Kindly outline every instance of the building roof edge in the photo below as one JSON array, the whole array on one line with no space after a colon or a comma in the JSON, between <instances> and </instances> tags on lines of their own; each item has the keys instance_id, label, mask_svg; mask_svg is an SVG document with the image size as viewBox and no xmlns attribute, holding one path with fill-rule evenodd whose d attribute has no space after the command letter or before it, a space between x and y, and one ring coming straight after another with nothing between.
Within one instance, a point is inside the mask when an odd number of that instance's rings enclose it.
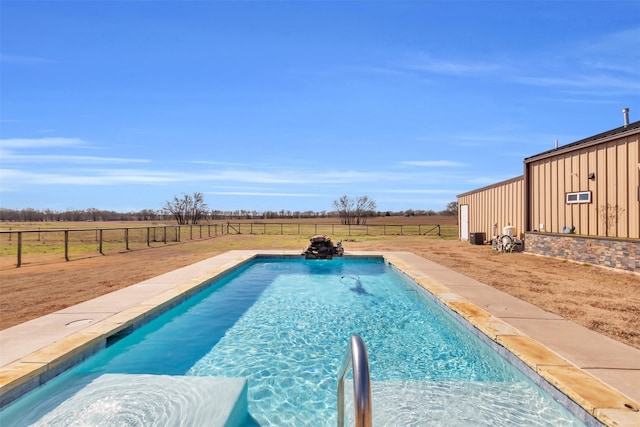
<instances>
[{"instance_id":1,"label":"building roof edge","mask_svg":"<svg viewBox=\"0 0 640 427\"><path fill-rule=\"evenodd\" d=\"M524 175L523 175L512 178L496 183L483 187L463 193L460 194L456 196L458 198L466 196L475 193L493 188L522 180L524 180Z\"/></svg>"},{"instance_id":2,"label":"building roof edge","mask_svg":"<svg viewBox=\"0 0 640 427\"><path fill-rule=\"evenodd\" d=\"M546 157L555 153L572 151L590 143L595 143L604 142L627 133L631 134L640 133L640 121L636 121L626 126L621 126L574 142L549 150L525 158L523 162L527 163L537 159Z\"/></svg>"}]
</instances>

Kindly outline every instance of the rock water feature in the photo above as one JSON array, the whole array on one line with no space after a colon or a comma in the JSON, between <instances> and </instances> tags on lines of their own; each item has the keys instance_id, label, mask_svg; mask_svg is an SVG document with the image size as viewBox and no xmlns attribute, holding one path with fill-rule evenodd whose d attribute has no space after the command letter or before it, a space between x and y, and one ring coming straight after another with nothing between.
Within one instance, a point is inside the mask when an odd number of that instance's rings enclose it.
<instances>
[{"instance_id":1,"label":"rock water feature","mask_svg":"<svg viewBox=\"0 0 640 427\"><path fill-rule=\"evenodd\" d=\"M341 241L339 241L335 247L333 244L330 237L326 235L317 235L310 238L310 244L304 251L302 254L307 259L331 259L335 256L342 256L344 252Z\"/></svg>"}]
</instances>

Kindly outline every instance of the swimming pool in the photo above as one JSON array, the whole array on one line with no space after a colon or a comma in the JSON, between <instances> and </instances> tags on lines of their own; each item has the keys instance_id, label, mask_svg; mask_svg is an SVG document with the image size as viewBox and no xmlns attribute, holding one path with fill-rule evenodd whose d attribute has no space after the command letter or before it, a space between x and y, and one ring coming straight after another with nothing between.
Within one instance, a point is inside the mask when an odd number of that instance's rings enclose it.
<instances>
[{"instance_id":1,"label":"swimming pool","mask_svg":"<svg viewBox=\"0 0 640 427\"><path fill-rule=\"evenodd\" d=\"M427 418L432 425L580 425L579 421L465 329L431 300L426 293L379 258L322 261L285 258L259 258L213 284L199 294L131 333L114 337L106 349L3 410L2 420L23 425L28 421L54 424L56 420L92 418L98 410L102 417L119 408L97 407L102 390L117 390L117 384L132 375L191 377L247 377L249 384L249 412L253 418L248 425L336 425L336 384L339 366L352 333L363 336L369 355L373 395L374 425L420 425ZM110 386L92 391L94 405L84 400L66 404L91 382L98 380Z\"/></svg>"}]
</instances>

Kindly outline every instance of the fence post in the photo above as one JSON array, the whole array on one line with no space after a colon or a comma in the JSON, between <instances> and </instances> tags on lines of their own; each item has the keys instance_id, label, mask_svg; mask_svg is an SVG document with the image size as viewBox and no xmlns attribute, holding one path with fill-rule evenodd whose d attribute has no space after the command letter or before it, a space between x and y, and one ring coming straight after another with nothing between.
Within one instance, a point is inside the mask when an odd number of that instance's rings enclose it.
<instances>
[{"instance_id":1,"label":"fence post","mask_svg":"<svg viewBox=\"0 0 640 427\"><path fill-rule=\"evenodd\" d=\"M298 230L297 235L300 235L300 225L298 222L297 227Z\"/></svg>"},{"instance_id":2,"label":"fence post","mask_svg":"<svg viewBox=\"0 0 640 427\"><path fill-rule=\"evenodd\" d=\"M419 235L423 234L421 232L421 226L419 223L418 228L418 235Z\"/></svg>"},{"instance_id":3,"label":"fence post","mask_svg":"<svg viewBox=\"0 0 640 427\"><path fill-rule=\"evenodd\" d=\"M69 261L68 247L69 239L69 232L70 231L66 230L64 232L64 242L65 260L68 261Z\"/></svg>"},{"instance_id":4,"label":"fence post","mask_svg":"<svg viewBox=\"0 0 640 427\"><path fill-rule=\"evenodd\" d=\"M166 246L167 242L167 226L164 226L164 243Z\"/></svg>"},{"instance_id":5,"label":"fence post","mask_svg":"<svg viewBox=\"0 0 640 427\"><path fill-rule=\"evenodd\" d=\"M99 253L102 255L104 255L103 248L103 229L100 229L99 232Z\"/></svg>"},{"instance_id":6,"label":"fence post","mask_svg":"<svg viewBox=\"0 0 640 427\"><path fill-rule=\"evenodd\" d=\"M250 233L252 236L253 232L253 223L251 223L250 226L250 231L249 235Z\"/></svg>"},{"instance_id":7,"label":"fence post","mask_svg":"<svg viewBox=\"0 0 640 427\"><path fill-rule=\"evenodd\" d=\"M127 228L124 229L125 233L125 249L128 250L129 250L129 232L128 234L129 229Z\"/></svg>"},{"instance_id":8,"label":"fence post","mask_svg":"<svg viewBox=\"0 0 640 427\"><path fill-rule=\"evenodd\" d=\"M280 224L281 231L281 235L283 235L283 223Z\"/></svg>"},{"instance_id":9,"label":"fence post","mask_svg":"<svg viewBox=\"0 0 640 427\"><path fill-rule=\"evenodd\" d=\"M202 226L200 223L199 228L199 238L202 239Z\"/></svg>"},{"instance_id":10,"label":"fence post","mask_svg":"<svg viewBox=\"0 0 640 427\"><path fill-rule=\"evenodd\" d=\"M386 235L386 225L387 224L383 225L383 235L387 236Z\"/></svg>"},{"instance_id":11,"label":"fence post","mask_svg":"<svg viewBox=\"0 0 640 427\"><path fill-rule=\"evenodd\" d=\"M18 232L17 252L17 267L20 267L22 262L22 232ZM10 237L12 233L9 233Z\"/></svg>"},{"instance_id":12,"label":"fence post","mask_svg":"<svg viewBox=\"0 0 640 427\"><path fill-rule=\"evenodd\" d=\"M150 244L150 227L147 227L147 245L149 248Z\"/></svg>"},{"instance_id":13,"label":"fence post","mask_svg":"<svg viewBox=\"0 0 640 427\"><path fill-rule=\"evenodd\" d=\"M208 224L208 236L210 239L211 235L211 226L212 225Z\"/></svg>"}]
</instances>

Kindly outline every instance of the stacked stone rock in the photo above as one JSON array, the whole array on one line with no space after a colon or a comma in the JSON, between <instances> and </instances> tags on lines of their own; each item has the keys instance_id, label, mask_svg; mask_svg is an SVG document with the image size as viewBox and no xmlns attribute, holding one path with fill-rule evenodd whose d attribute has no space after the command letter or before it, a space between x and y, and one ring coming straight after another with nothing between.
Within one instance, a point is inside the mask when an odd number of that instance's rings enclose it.
<instances>
[{"instance_id":1,"label":"stacked stone rock","mask_svg":"<svg viewBox=\"0 0 640 427\"><path fill-rule=\"evenodd\" d=\"M325 235L317 235L310 238L310 243L306 250L303 253L307 259L332 259L333 255L342 256L344 251L341 242L338 242L337 246L334 246L329 236Z\"/></svg>"}]
</instances>

